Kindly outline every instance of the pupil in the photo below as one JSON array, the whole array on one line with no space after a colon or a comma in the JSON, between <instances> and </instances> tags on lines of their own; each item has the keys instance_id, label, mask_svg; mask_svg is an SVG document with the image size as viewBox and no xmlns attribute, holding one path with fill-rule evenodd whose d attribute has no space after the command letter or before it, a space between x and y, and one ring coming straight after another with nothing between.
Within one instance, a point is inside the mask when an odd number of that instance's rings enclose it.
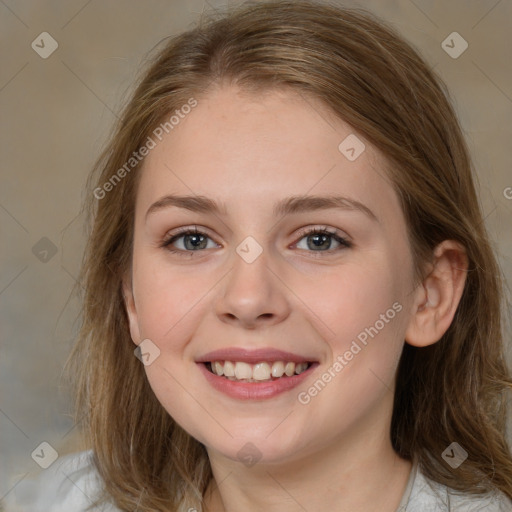
<instances>
[{"instance_id":1,"label":"pupil","mask_svg":"<svg viewBox=\"0 0 512 512\"><path fill-rule=\"evenodd\" d=\"M197 248L200 246L199 245L205 237L203 235L195 234L190 235L189 233L186 238L185 240L194 240L192 243L192 248ZM187 245L187 243L184 244ZM186 247L189 248L191 247Z\"/></svg>"},{"instance_id":2,"label":"pupil","mask_svg":"<svg viewBox=\"0 0 512 512\"><path fill-rule=\"evenodd\" d=\"M313 244L314 244L315 247L321 247L323 242L324 244L329 237L330 236L323 234L316 234L311 236L314 240ZM319 244L319 239L322 239Z\"/></svg>"}]
</instances>

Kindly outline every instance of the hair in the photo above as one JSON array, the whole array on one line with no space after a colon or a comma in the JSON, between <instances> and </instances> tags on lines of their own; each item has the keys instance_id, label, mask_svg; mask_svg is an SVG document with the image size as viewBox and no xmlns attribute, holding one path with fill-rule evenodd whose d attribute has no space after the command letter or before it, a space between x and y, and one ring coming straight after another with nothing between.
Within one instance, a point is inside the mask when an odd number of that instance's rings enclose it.
<instances>
[{"instance_id":1,"label":"hair","mask_svg":"<svg viewBox=\"0 0 512 512\"><path fill-rule=\"evenodd\" d=\"M149 63L88 180L88 193L85 206L89 219L88 239L79 281L84 290L81 329L67 365L75 381L76 415L93 450L93 462L104 482L103 499L113 500L122 511L141 509L147 511L202 509L202 497L213 475L205 447L181 428L156 399L134 350L125 309L122 282L130 272L134 226L135 201L143 160L110 187L108 194L98 200L96 191L109 181L144 144L155 128L172 113L194 98L199 101L213 89L229 83L253 93L284 89L318 100L384 154L390 180L399 197L408 227L408 236L415 265L415 281L420 282L436 245L447 239L458 241L466 249L469 266L463 294L450 328L437 343L421 349L405 343L398 369L390 435L395 452L407 460L417 459L423 472L432 480L467 493L479 494L499 489L512 499L512 455L506 439L506 403L512 380L505 361L501 318L503 299L500 270L490 244L474 184L469 153L444 83L410 45L376 16L363 10L344 8L323 2L277 1L245 4L211 16L207 21L170 39ZM453 440L470 452L466 462L453 471L440 456Z\"/></svg>"}]
</instances>

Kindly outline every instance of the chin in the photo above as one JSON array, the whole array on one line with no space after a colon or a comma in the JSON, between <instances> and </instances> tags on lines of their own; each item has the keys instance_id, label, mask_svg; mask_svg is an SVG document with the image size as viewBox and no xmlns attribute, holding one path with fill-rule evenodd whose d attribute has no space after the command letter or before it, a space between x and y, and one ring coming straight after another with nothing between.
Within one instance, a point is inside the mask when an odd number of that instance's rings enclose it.
<instances>
[{"instance_id":1,"label":"chin","mask_svg":"<svg viewBox=\"0 0 512 512\"><path fill-rule=\"evenodd\" d=\"M220 454L225 457L234 461L239 462L249 467L255 464L274 464L285 463L297 458L300 454L301 450L297 443L288 432L267 434L271 429L263 436L255 431L253 436L247 429L243 435L230 437L225 444L219 444L218 439L211 443L207 441L204 443L210 454L210 450Z\"/></svg>"}]
</instances>

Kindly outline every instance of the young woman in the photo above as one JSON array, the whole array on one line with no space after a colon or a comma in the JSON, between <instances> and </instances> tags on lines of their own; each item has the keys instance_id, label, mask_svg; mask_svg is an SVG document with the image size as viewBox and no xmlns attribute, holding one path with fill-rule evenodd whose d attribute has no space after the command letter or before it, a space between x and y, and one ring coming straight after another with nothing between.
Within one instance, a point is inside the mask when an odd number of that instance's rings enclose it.
<instances>
[{"instance_id":1,"label":"young woman","mask_svg":"<svg viewBox=\"0 0 512 512\"><path fill-rule=\"evenodd\" d=\"M249 3L169 41L141 81L91 179L90 212L93 221L82 274L85 291L82 330L70 363L77 382L78 418L85 427L92 449L58 460L40 479L30 510L87 510L158 511L280 511L313 510L407 512L434 510L512 511L512 456L505 438L505 405L512 381L504 360L500 318L500 275L485 230L471 173L470 158L457 121L440 82L419 55L395 33L369 14L315 2Z\"/></svg>"}]
</instances>

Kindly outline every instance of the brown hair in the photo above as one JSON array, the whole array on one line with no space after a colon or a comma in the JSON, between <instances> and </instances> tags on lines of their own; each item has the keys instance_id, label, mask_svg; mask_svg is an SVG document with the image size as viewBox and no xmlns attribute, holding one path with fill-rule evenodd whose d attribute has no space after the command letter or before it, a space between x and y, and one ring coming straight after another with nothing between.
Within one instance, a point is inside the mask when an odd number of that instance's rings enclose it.
<instances>
[{"instance_id":1,"label":"brown hair","mask_svg":"<svg viewBox=\"0 0 512 512\"><path fill-rule=\"evenodd\" d=\"M416 456L426 476L451 488L477 494L497 488L512 498L512 456L505 437L506 395L512 383L504 358L501 319L501 275L488 240L471 173L471 164L460 128L442 82L416 52L391 29L365 11L341 8L322 2L282 1L243 4L167 41L147 70L125 109L111 139L91 175L88 208L91 225L80 281L85 290L82 327L68 367L76 375L77 419L82 421L94 451L94 462L105 483L105 497L111 497L121 510L143 509L147 511L201 509L202 496L212 475L205 447L178 426L160 404L149 386L143 366L135 356L123 300L122 279L130 270L137 179L143 164L135 165L98 200L93 191L103 187L143 144L162 120L193 98L201 98L213 87L229 81L252 92L286 87L322 101L333 112L379 149L389 162L387 172L400 198L415 259L418 280L436 245L447 238L460 242L467 251L469 266L464 292L452 324L440 341L423 349L405 344L398 371L391 429L392 444L399 455L410 460ZM440 455L453 440L466 448L470 457L455 471L446 464Z\"/></svg>"}]
</instances>

